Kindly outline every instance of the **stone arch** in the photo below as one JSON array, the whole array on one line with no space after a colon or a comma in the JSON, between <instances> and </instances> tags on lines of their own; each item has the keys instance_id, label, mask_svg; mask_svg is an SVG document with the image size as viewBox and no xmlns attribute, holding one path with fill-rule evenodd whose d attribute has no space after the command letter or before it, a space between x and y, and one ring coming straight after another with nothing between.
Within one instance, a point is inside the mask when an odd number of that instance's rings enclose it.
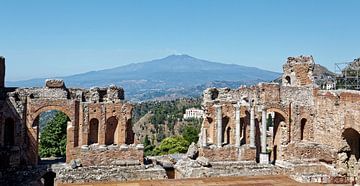
<instances>
[{"instance_id":1,"label":"stone arch","mask_svg":"<svg viewBox=\"0 0 360 186\"><path fill-rule=\"evenodd\" d=\"M304 132L306 127L307 119L303 118L302 120L301 118L300 127L300 140L303 140L304 138Z\"/></svg>"},{"instance_id":2,"label":"stone arch","mask_svg":"<svg viewBox=\"0 0 360 186\"><path fill-rule=\"evenodd\" d=\"M95 118L92 118L89 123L89 127L88 140L88 145L95 144L93 143L98 143L99 126L99 120Z\"/></svg>"},{"instance_id":3,"label":"stone arch","mask_svg":"<svg viewBox=\"0 0 360 186\"><path fill-rule=\"evenodd\" d=\"M74 117L72 113L71 114L71 109L68 107L55 106L51 105L47 105L39 108L34 112L29 114L34 117L32 117L32 121L29 121L31 122L29 123L33 125L34 121L38 118L41 113L46 112L51 110L55 110L60 111L66 114L73 123L73 119Z\"/></svg>"},{"instance_id":4,"label":"stone arch","mask_svg":"<svg viewBox=\"0 0 360 186\"><path fill-rule=\"evenodd\" d=\"M281 115L284 119L288 118L288 114L282 110L278 108L268 108L267 110L268 114L270 112L276 112ZM286 120L285 122L287 123Z\"/></svg>"},{"instance_id":5,"label":"stone arch","mask_svg":"<svg viewBox=\"0 0 360 186\"><path fill-rule=\"evenodd\" d=\"M107 145L114 144L118 141L116 139L115 141L116 135L116 133L118 125L118 120L115 116L111 116L113 117L108 118L106 122L105 139L105 144Z\"/></svg>"},{"instance_id":6,"label":"stone arch","mask_svg":"<svg viewBox=\"0 0 360 186\"><path fill-rule=\"evenodd\" d=\"M7 146L11 146L15 145L15 124L14 119L9 117L5 119L4 134L4 145Z\"/></svg>"},{"instance_id":7,"label":"stone arch","mask_svg":"<svg viewBox=\"0 0 360 186\"><path fill-rule=\"evenodd\" d=\"M360 158L360 136L359 132L355 130L352 128L346 128L342 134L343 139L347 141L346 142L349 148L350 148L351 154L355 156L356 160L359 160Z\"/></svg>"}]
</instances>

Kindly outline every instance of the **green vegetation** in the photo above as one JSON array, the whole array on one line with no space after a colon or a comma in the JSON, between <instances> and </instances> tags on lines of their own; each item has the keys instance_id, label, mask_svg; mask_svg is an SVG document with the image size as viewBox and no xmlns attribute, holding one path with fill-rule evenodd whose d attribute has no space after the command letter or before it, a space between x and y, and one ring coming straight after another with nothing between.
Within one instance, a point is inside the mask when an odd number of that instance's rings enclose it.
<instances>
[{"instance_id":1,"label":"green vegetation","mask_svg":"<svg viewBox=\"0 0 360 186\"><path fill-rule=\"evenodd\" d=\"M199 136L202 120L196 119L187 120L191 123L189 123L182 128L181 131L182 135L186 141L187 140L191 145L192 142L197 143L199 138Z\"/></svg>"},{"instance_id":2,"label":"green vegetation","mask_svg":"<svg viewBox=\"0 0 360 186\"><path fill-rule=\"evenodd\" d=\"M52 119L48 121L40 135L40 144L39 151L40 157L48 157L52 156L57 157L65 157L66 153L66 133L67 123L69 119L64 113L57 111L55 115Z\"/></svg>"},{"instance_id":3,"label":"green vegetation","mask_svg":"<svg viewBox=\"0 0 360 186\"><path fill-rule=\"evenodd\" d=\"M187 150L190 143L181 136L176 136L172 137L169 137L164 139L160 144L160 145L153 150L153 154L156 155L162 155L178 153L185 153Z\"/></svg>"},{"instance_id":4,"label":"green vegetation","mask_svg":"<svg viewBox=\"0 0 360 186\"><path fill-rule=\"evenodd\" d=\"M149 156L154 155L153 151L155 147L155 145L152 145L147 135L146 135L143 142L144 146L144 154L145 156Z\"/></svg>"}]
</instances>

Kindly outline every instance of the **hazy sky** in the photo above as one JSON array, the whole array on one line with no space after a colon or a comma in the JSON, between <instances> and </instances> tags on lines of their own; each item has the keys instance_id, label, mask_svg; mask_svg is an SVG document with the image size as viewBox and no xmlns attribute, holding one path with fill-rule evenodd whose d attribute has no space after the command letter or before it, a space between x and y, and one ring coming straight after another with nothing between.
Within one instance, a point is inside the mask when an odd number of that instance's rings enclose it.
<instances>
[{"instance_id":1,"label":"hazy sky","mask_svg":"<svg viewBox=\"0 0 360 186\"><path fill-rule=\"evenodd\" d=\"M141 1L133 0L124 1L118 0L62 0L56 1L0 0L0 54L7 58L7 80L16 80L52 76L66 75L95 70L109 68L135 62L140 62L164 57L171 54L187 54L198 58L214 61L252 66L280 72L287 56L303 55L314 55L315 61L334 71L334 63L349 61L360 56L360 1L340 0L277 0L249 1L233 0L145 0Z\"/></svg>"}]
</instances>

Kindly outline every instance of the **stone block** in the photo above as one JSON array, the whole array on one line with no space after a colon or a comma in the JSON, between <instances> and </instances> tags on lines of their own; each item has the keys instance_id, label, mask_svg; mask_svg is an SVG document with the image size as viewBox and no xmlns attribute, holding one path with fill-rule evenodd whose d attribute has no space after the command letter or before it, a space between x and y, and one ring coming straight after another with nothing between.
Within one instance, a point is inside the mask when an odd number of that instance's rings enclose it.
<instances>
[{"instance_id":1,"label":"stone block","mask_svg":"<svg viewBox=\"0 0 360 186\"><path fill-rule=\"evenodd\" d=\"M125 151L129 149L128 145L124 144L121 144L120 146L120 150L123 151Z\"/></svg>"},{"instance_id":2,"label":"stone block","mask_svg":"<svg viewBox=\"0 0 360 186\"><path fill-rule=\"evenodd\" d=\"M269 154L267 153L260 153L259 162L261 164L269 164Z\"/></svg>"},{"instance_id":3,"label":"stone block","mask_svg":"<svg viewBox=\"0 0 360 186\"><path fill-rule=\"evenodd\" d=\"M137 144L136 147L137 150L144 150L144 145L142 144Z\"/></svg>"},{"instance_id":4,"label":"stone block","mask_svg":"<svg viewBox=\"0 0 360 186\"><path fill-rule=\"evenodd\" d=\"M49 88L65 88L65 84L63 80L57 79L47 79L45 82L46 87Z\"/></svg>"}]
</instances>

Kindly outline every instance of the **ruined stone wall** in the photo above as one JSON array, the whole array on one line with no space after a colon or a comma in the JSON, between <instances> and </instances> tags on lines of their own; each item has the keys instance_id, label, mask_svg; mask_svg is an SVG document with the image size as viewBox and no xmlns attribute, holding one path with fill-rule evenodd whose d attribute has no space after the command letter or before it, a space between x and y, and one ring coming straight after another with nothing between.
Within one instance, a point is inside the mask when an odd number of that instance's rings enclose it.
<instances>
[{"instance_id":1,"label":"ruined stone wall","mask_svg":"<svg viewBox=\"0 0 360 186\"><path fill-rule=\"evenodd\" d=\"M357 131L360 131L357 123L360 107L356 104L359 100L359 93L346 93L346 91L340 91L339 95L329 92L320 91L314 83L312 72L315 64L312 57L300 56L295 58L289 57L284 67L283 82L281 85L274 83L263 83L247 88L241 88L233 90L225 88L221 89L212 88L204 91L204 98L203 105L205 109L206 118L202 127L207 129L207 136L209 144L213 144L217 141L216 112L213 105L221 105L222 111L222 115L230 117L231 126L235 128L235 113L233 104L242 104L240 111L241 129L243 132L241 145L249 144L249 138L250 108L254 107L255 133L255 142L257 153L260 149L260 140L261 112L265 109L267 113L274 113L273 121L275 125L267 133L267 146L272 152L272 157L286 160L293 159L317 159L326 162L335 162L334 149L338 149L344 146L344 141L341 135L345 128L353 128ZM222 156L220 148L213 148L214 153L209 156ZM236 137L233 131L232 136Z\"/></svg>"},{"instance_id":2,"label":"ruined stone wall","mask_svg":"<svg viewBox=\"0 0 360 186\"><path fill-rule=\"evenodd\" d=\"M79 156L76 158L80 159L82 166L94 166L111 165L115 166L117 165L121 166L138 165L143 164L143 145L128 145L124 144L120 145L107 145L109 146L95 144L89 146L85 145L81 147Z\"/></svg>"},{"instance_id":3,"label":"ruined stone wall","mask_svg":"<svg viewBox=\"0 0 360 186\"><path fill-rule=\"evenodd\" d=\"M257 96L256 97L258 98L257 103L258 105L262 105L268 108L278 107L278 105L281 99L280 91L280 87L279 84L275 83L260 83L256 88L257 92Z\"/></svg>"},{"instance_id":4,"label":"ruined stone wall","mask_svg":"<svg viewBox=\"0 0 360 186\"><path fill-rule=\"evenodd\" d=\"M132 142L127 140L127 125L131 117L132 107L129 103L119 102L114 103L110 102L100 102L98 103L82 103L80 106L80 113L79 111L80 119L80 127L81 135L80 140L81 138L80 145L89 145L92 143L89 141L90 127L90 121L94 119L98 121L98 134L97 143L102 144L106 144L106 137L110 138L106 134L107 125L110 119L117 121L117 125L114 134L114 144L128 144Z\"/></svg>"},{"instance_id":5,"label":"ruined stone wall","mask_svg":"<svg viewBox=\"0 0 360 186\"><path fill-rule=\"evenodd\" d=\"M0 165L0 169L4 168L17 167L21 165L28 165L27 159L29 159L28 155L25 150L27 147L29 141L27 137L27 132L26 128L24 124L25 123L22 119L23 116L19 116L16 110L12 107L12 103L7 99L3 100L0 100L0 157L1 161Z\"/></svg>"},{"instance_id":6,"label":"ruined stone wall","mask_svg":"<svg viewBox=\"0 0 360 186\"><path fill-rule=\"evenodd\" d=\"M57 110L66 114L70 120L67 127L67 135L66 158L68 162L74 159L85 158L81 156L81 145L89 145L90 124L89 120L94 119L98 120L98 124L92 132L92 143L103 145L118 144L129 144L133 143L133 135L131 125L132 105L124 101L124 90L115 86L111 86L107 88L93 88L89 90L81 89L67 89L63 80L46 80L45 87L39 88L34 88L4 89L2 93L6 95L1 103L0 120L4 120L0 126L0 149L0 157L8 157L6 163L0 167L6 167L20 165L35 165L38 163L39 133L38 123L40 114L50 110ZM6 135L6 118L10 118L13 123L13 139L10 145L5 143ZM121 152L114 154L115 157L130 158L127 153L133 151L132 149L121 154ZM137 153L139 155L131 154L142 162L142 153ZM15 155L9 155L10 152Z\"/></svg>"},{"instance_id":7,"label":"ruined stone wall","mask_svg":"<svg viewBox=\"0 0 360 186\"><path fill-rule=\"evenodd\" d=\"M306 160L313 159L317 160L331 164L336 162L337 154L337 152L332 146L324 145L316 143L303 142L300 142L296 143L291 143L282 149L283 151L284 156L282 156L283 160Z\"/></svg>"},{"instance_id":8,"label":"ruined stone wall","mask_svg":"<svg viewBox=\"0 0 360 186\"><path fill-rule=\"evenodd\" d=\"M315 107L316 111L316 115L314 123L314 140L318 143L325 144L333 147L337 149L341 149L343 147L347 145L343 138L342 134L347 128L351 128L360 133L360 104L359 106L360 98L360 91L342 90L337 90L335 91L319 91L316 98L316 103Z\"/></svg>"},{"instance_id":9,"label":"ruined stone wall","mask_svg":"<svg viewBox=\"0 0 360 186\"><path fill-rule=\"evenodd\" d=\"M226 147L222 147L204 148L200 148L199 152L199 156L203 156L207 158L211 161L225 161L223 160L230 161L234 161L238 160L238 150L236 147L232 146L224 146Z\"/></svg>"}]
</instances>

